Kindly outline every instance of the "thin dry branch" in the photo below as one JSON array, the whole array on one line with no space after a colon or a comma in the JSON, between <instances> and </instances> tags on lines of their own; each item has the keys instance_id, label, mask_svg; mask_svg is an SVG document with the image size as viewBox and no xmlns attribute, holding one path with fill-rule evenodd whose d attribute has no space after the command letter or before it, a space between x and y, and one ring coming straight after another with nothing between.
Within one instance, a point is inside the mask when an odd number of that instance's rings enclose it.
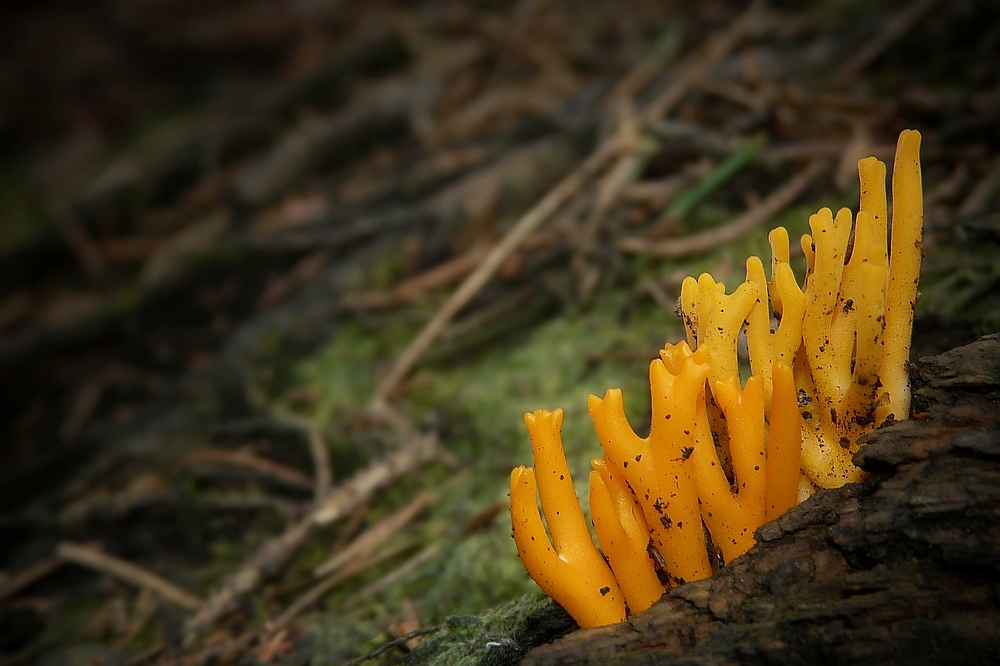
<instances>
[{"instance_id":1,"label":"thin dry branch","mask_svg":"<svg viewBox=\"0 0 1000 666\"><path fill-rule=\"evenodd\" d=\"M334 489L313 517L317 524L328 524L350 514L356 506L367 500L378 489L399 477L409 473L425 462L442 458L443 451L434 436L430 435L416 436L409 445L379 461L357 474L348 482Z\"/></svg>"},{"instance_id":2,"label":"thin dry branch","mask_svg":"<svg viewBox=\"0 0 1000 666\"><path fill-rule=\"evenodd\" d=\"M358 506L369 499L375 491L403 475L411 472L423 463L440 457L441 448L433 436L420 436L414 438L407 446L375 463L331 491L322 503L297 522L293 523L280 535L266 542L202 604L185 625L185 645L191 645L203 633L213 627L217 620L236 606L240 600L258 588L266 578L281 570L302 544L317 524L327 524L348 515Z\"/></svg>"},{"instance_id":3,"label":"thin dry branch","mask_svg":"<svg viewBox=\"0 0 1000 666\"><path fill-rule=\"evenodd\" d=\"M68 562L75 563L102 572L138 587L152 589L162 598L186 609L196 609L203 603L199 598L141 567L91 547L67 542L62 542L57 548L57 556Z\"/></svg>"},{"instance_id":4,"label":"thin dry branch","mask_svg":"<svg viewBox=\"0 0 1000 666\"><path fill-rule=\"evenodd\" d=\"M313 461L314 471L314 498L317 506L323 501L330 491L332 486L332 469L328 450L321 431L316 423L310 419L298 415L284 419L286 423L300 430L305 434Z\"/></svg>"},{"instance_id":5,"label":"thin dry branch","mask_svg":"<svg viewBox=\"0 0 1000 666\"><path fill-rule=\"evenodd\" d=\"M440 552L441 546L439 541L428 546L398 567L364 588L347 600L342 607L343 612L349 610L357 606L360 602L385 590L415 571L432 559Z\"/></svg>"},{"instance_id":6,"label":"thin dry branch","mask_svg":"<svg viewBox=\"0 0 1000 666\"><path fill-rule=\"evenodd\" d=\"M738 19L734 21L723 31L711 37L705 46L694 53L681 64L680 73L675 81L651 102L647 106L640 117L640 121L643 126L662 118L678 103L685 97L692 87L709 75L714 67L730 54L749 32L759 28L765 16L763 1L755 0Z\"/></svg>"},{"instance_id":7,"label":"thin dry branch","mask_svg":"<svg viewBox=\"0 0 1000 666\"><path fill-rule=\"evenodd\" d=\"M910 30L931 10L940 3L940 0L920 0L908 5L890 18L883 29L870 41L857 51L853 57L844 64L834 77L834 82L841 84L846 83L856 78L860 74L889 48Z\"/></svg>"},{"instance_id":8,"label":"thin dry branch","mask_svg":"<svg viewBox=\"0 0 1000 666\"><path fill-rule=\"evenodd\" d=\"M397 533L428 507L435 497L434 492L423 492L411 502L389 515L357 537L351 544L333 555L315 569L314 575L318 577L329 575L352 561L366 558L380 545Z\"/></svg>"},{"instance_id":9,"label":"thin dry branch","mask_svg":"<svg viewBox=\"0 0 1000 666\"><path fill-rule=\"evenodd\" d=\"M15 574L0 587L0 602L12 597L27 588L45 578L60 568L65 562L64 558L52 557L39 561Z\"/></svg>"},{"instance_id":10,"label":"thin dry branch","mask_svg":"<svg viewBox=\"0 0 1000 666\"><path fill-rule=\"evenodd\" d=\"M310 478L298 470L257 455L248 452L213 449L206 449L189 453L182 460L182 464L189 465L218 465L238 467L250 470L280 483L305 490L314 490L314 483Z\"/></svg>"},{"instance_id":11,"label":"thin dry branch","mask_svg":"<svg viewBox=\"0 0 1000 666\"><path fill-rule=\"evenodd\" d=\"M959 217L968 217L982 211L1000 187L1000 156L994 160L992 166L962 202L958 210Z\"/></svg>"},{"instance_id":12,"label":"thin dry branch","mask_svg":"<svg viewBox=\"0 0 1000 666\"><path fill-rule=\"evenodd\" d=\"M624 252L661 257L679 257L706 252L742 237L786 208L814 181L828 169L828 164L821 161L815 161L773 192L757 205L730 222L702 233L678 239L668 239L654 244L643 238L625 238L619 241L618 246Z\"/></svg>"},{"instance_id":13,"label":"thin dry branch","mask_svg":"<svg viewBox=\"0 0 1000 666\"><path fill-rule=\"evenodd\" d=\"M83 224L74 212L65 212L54 216L57 226L76 257L83 271L90 280L97 281L103 278L106 272L106 266L102 254L95 244Z\"/></svg>"},{"instance_id":14,"label":"thin dry branch","mask_svg":"<svg viewBox=\"0 0 1000 666\"><path fill-rule=\"evenodd\" d=\"M303 611L319 601L324 596L341 583L365 571L402 553L414 545L410 543L404 543L384 550L370 557L361 558L354 560L347 565L324 578L294 601L281 615L268 625L268 629L272 632L280 630L286 626Z\"/></svg>"},{"instance_id":15,"label":"thin dry branch","mask_svg":"<svg viewBox=\"0 0 1000 666\"><path fill-rule=\"evenodd\" d=\"M385 403L395 392L403 378L417 363L422 355L439 336L458 312L464 308L501 267L514 250L544 222L584 186L587 181L617 152L617 142L608 142L599 147L589 158L565 177L512 227L505 237L493 248L474 272L470 274L428 322L423 329L404 351L390 372L380 383L369 404L376 412L381 410L380 403Z\"/></svg>"}]
</instances>

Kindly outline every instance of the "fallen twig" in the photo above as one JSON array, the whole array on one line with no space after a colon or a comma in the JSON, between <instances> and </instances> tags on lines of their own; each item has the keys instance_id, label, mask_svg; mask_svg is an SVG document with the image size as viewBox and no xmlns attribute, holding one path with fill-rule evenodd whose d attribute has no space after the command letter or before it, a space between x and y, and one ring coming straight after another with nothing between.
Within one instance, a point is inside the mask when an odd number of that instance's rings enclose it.
<instances>
[{"instance_id":1,"label":"fallen twig","mask_svg":"<svg viewBox=\"0 0 1000 666\"><path fill-rule=\"evenodd\" d=\"M435 557L442 547L439 541L428 546L398 567L381 578L370 584L348 599L340 609L346 611L357 606L357 604L391 586Z\"/></svg>"},{"instance_id":2,"label":"fallen twig","mask_svg":"<svg viewBox=\"0 0 1000 666\"><path fill-rule=\"evenodd\" d=\"M329 265L331 257L329 252L325 250L318 250L307 255L295 264L293 268L283 275L270 282L257 300L256 309L260 312L270 310L284 301L292 294L316 276Z\"/></svg>"},{"instance_id":3,"label":"fallen twig","mask_svg":"<svg viewBox=\"0 0 1000 666\"><path fill-rule=\"evenodd\" d=\"M377 489L414 469L422 463L439 457L441 449L433 436L421 436L415 438L404 448L378 461L331 491L324 501L299 521L291 525L280 535L266 542L242 564L239 569L225 580L220 588L213 592L185 624L185 644L191 645L199 635L211 628L220 617L231 610L244 597L259 587L266 577L273 575L283 568L317 524L327 524L349 514L359 505L368 500Z\"/></svg>"},{"instance_id":4,"label":"fallen twig","mask_svg":"<svg viewBox=\"0 0 1000 666\"><path fill-rule=\"evenodd\" d=\"M423 492L411 502L389 515L357 537L352 543L329 558L315 569L314 575L320 577L328 575L338 570L350 561L365 558L373 552L378 546L397 533L428 507L435 496L433 492Z\"/></svg>"},{"instance_id":5,"label":"fallen twig","mask_svg":"<svg viewBox=\"0 0 1000 666\"><path fill-rule=\"evenodd\" d=\"M58 213L54 215L57 226L76 257L83 271L90 280L100 280L106 272L106 266L102 255L84 226L75 213L69 211L62 213Z\"/></svg>"},{"instance_id":6,"label":"fallen twig","mask_svg":"<svg viewBox=\"0 0 1000 666\"><path fill-rule=\"evenodd\" d=\"M313 480L301 472L290 467L248 452L213 449L207 449L190 453L183 457L181 462L185 465L219 465L239 467L251 470L280 483L293 487L313 491L315 486Z\"/></svg>"},{"instance_id":7,"label":"fallen twig","mask_svg":"<svg viewBox=\"0 0 1000 666\"><path fill-rule=\"evenodd\" d=\"M126 666L138 666L159 656L167 647L165 642L160 641L132 657L126 662Z\"/></svg>"},{"instance_id":8,"label":"fallen twig","mask_svg":"<svg viewBox=\"0 0 1000 666\"><path fill-rule=\"evenodd\" d=\"M959 217L968 217L980 212L984 209L990 200L1000 187L1000 156L994 161L987 173L978 182L960 205L957 212Z\"/></svg>"},{"instance_id":9,"label":"fallen twig","mask_svg":"<svg viewBox=\"0 0 1000 666\"><path fill-rule=\"evenodd\" d=\"M422 463L439 458L443 452L434 435L417 436L408 446L390 455L354 476L351 480L334 489L315 514L314 519L317 524L328 524L348 515L354 508L367 499L378 489L414 469Z\"/></svg>"},{"instance_id":10,"label":"fallen twig","mask_svg":"<svg viewBox=\"0 0 1000 666\"><path fill-rule=\"evenodd\" d=\"M321 431L316 423L310 419L298 415L284 419L286 423L300 430L305 434L313 461L314 473L314 498L317 506L322 502L330 491L332 486L332 469L328 450Z\"/></svg>"},{"instance_id":11,"label":"fallen twig","mask_svg":"<svg viewBox=\"0 0 1000 666\"><path fill-rule=\"evenodd\" d=\"M502 265L519 244L554 213L590 179L616 152L616 142L609 142L604 144L578 167L565 177L512 227L503 240L494 247L474 272L470 274L435 314L418 335L403 352L390 372L380 383L369 405L377 412L380 408L379 403L386 402L396 390L404 377L416 364L422 355L459 311L466 306Z\"/></svg>"},{"instance_id":12,"label":"fallen twig","mask_svg":"<svg viewBox=\"0 0 1000 666\"><path fill-rule=\"evenodd\" d=\"M372 556L357 559L351 562L346 566L322 579L306 592L296 599L281 615L268 625L269 631L274 632L286 627L289 623L303 611L317 602L339 584L359 574L412 548L414 544L410 542L388 548Z\"/></svg>"},{"instance_id":13,"label":"fallen twig","mask_svg":"<svg viewBox=\"0 0 1000 666\"><path fill-rule=\"evenodd\" d=\"M723 31L711 37L704 47L693 54L680 65L680 73L675 81L647 106L640 117L641 124L644 126L665 116L667 112L683 99L695 84L707 77L715 66L731 53L749 32L756 27L763 16L764 2L757 0L751 4L743 14Z\"/></svg>"},{"instance_id":14,"label":"fallen twig","mask_svg":"<svg viewBox=\"0 0 1000 666\"><path fill-rule=\"evenodd\" d=\"M451 284L463 278L475 269L488 253L488 248L477 246L467 252L444 262L424 272L405 280L392 289L352 294L346 294L342 299L342 304L348 307L375 308L392 306L412 300L432 289Z\"/></svg>"},{"instance_id":15,"label":"fallen twig","mask_svg":"<svg viewBox=\"0 0 1000 666\"><path fill-rule=\"evenodd\" d=\"M406 645L411 639L440 631L448 626L447 621L439 624L416 629L385 643L374 650L359 657L346 662L343 666L357 666L380 656L390 649Z\"/></svg>"},{"instance_id":16,"label":"fallen twig","mask_svg":"<svg viewBox=\"0 0 1000 666\"><path fill-rule=\"evenodd\" d=\"M141 567L91 547L62 541L57 548L56 555L66 561L91 568L141 588L151 588L162 598L186 609L196 609L203 603L199 598Z\"/></svg>"},{"instance_id":17,"label":"fallen twig","mask_svg":"<svg viewBox=\"0 0 1000 666\"><path fill-rule=\"evenodd\" d=\"M680 257L709 251L739 238L771 218L792 203L816 178L827 170L828 166L825 162L815 161L773 192L757 205L730 222L699 234L677 239L670 239L654 243L642 238L625 238L619 241L618 246L623 252L661 257Z\"/></svg>"},{"instance_id":18,"label":"fallen twig","mask_svg":"<svg viewBox=\"0 0 1000 666\"><path fill-rule=\"evenodd\" d=\"M0 602L12 597L27 588L45 578L60 568L66 561L61 557L52 557L40 561L15 574L0 587Z\"/></svg>"},{"instance_id":19,"label":"fallen twig","mask_svg":"<svg viewBox=\"0 0 1000 666\"><path fill-rule=\"evenodd\" d=\"M939 0L919 0L906 6L888 20L884 28L874 38L861 48L842 66L833 79L835 83L842 84L850 81L860 74L890 47L916 25L919 20L939 3Z\"/></svg>"}]
</instances>

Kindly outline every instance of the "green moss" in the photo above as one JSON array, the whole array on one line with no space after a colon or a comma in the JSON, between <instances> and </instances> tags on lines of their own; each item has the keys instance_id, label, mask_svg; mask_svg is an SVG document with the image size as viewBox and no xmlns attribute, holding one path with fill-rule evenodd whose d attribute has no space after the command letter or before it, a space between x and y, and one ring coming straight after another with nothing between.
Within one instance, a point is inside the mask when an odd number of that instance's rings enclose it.
<instances>
[{"instance_id":1,"label":"green moss","mask_svg":"<svg viewBox=\"0 0 1000 666\"><path fill-rule=\"evenodd\" d=\"M476 362L435 372L420 392L410 396L410 403L417 412L442 412L455 431L446 443L462 455L490 467L504 467L508 472L511 463L530 463L530 450L521 415L528 410L564 408L564 439L572 471L579 481L589 469L589 459L599 452L586 409L587 396L591 393L602 395L608 387L622 386L627 394L626 403L630 416L638 422L649 421L645 362L617 362L603 360L613 351L653 352L668 339L678 339L681 330L672 314L651 307L623 322L620 318L628 303L627 293L615 293L601 299L592 310L571 312L543 324L519 340L493 348Z\"/></svg>"},{"instance_id":2,"label":"green moss","mask_svg":"<svg viewBox=\"0 0 1000 666\"><path fill-rule=\"evenodd\" d=\"M544 642L549 641L576 627L574 622L560 609L547 599L531 595L525 595L476 615L454 616L449 618L443 630L427 637L407 659L407 663L423 666L466 666L481 665L498 666L518 663L529 648Z\"/></svg>"},{"instance_id":3,"label":"green moss","mask_svg":"<svg viewBox=\"0 0 1000 666\"><path fill-rule=\"evenodd\" d=\"M359 407L368 399L375 387L373 369L384 356L384 344L377 337L365 333L357 325L346 325L338 330L334 337L318 355L300 364L295 374L298 381L312 386L318 390L321 397L317 418L326 422L336 409L346 407Z\"/></svg>"},{"instance_id":4,"label":"green moss","mask_svg":"<svg viewBox=\"0 0 1000 666\"><path fill-rule=\"evenodd\" d=\"M310 663L314 666L328 666L342 663L358 652L358 646L368 640L372 635L380 632L379 628L375 623L344 618L322 617L318 623L314 633L312 655Z\"/></svg>"}]
</instances>

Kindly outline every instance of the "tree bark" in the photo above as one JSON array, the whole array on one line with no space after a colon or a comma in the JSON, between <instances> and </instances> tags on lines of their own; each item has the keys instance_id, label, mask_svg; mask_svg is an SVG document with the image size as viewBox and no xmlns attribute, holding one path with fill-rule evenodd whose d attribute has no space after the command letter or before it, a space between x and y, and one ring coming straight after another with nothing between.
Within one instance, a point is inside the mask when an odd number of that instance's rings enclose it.
<instances>
[{"instance_id":1,"label":"tree bark","mask_svg":"<svg viewBox=\"0 0 1000 666\"><path fill-rule=\"evenodd\" d=\"M876 664L996 663L1000 656L1000 335L990 335L972 344L918 362L914 372L913 418L869 434L854 461L871 474L863 483L820 493L757 531L757 545L712 578L676 588L650 609L619 625L574 633L530 651L523 664Z\"/></svg>"}]
</instances>

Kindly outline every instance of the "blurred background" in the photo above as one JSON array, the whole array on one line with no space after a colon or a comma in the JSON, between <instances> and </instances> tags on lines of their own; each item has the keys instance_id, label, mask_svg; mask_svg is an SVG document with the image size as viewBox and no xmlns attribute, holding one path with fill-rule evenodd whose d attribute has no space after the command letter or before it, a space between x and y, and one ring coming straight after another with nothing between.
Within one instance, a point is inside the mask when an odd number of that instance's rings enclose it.
<instances>
[{"instance_id":1,"label":"blurred background","mask_svg":"<svg viewBox=\"0 0 1000 666\"><path fill-rule=\"evenodd\" d=\"M913 355L933 354L1000 328L1000 10L994 0L735 2L515 0L346 2L337 0L53 0L0 7L0 664L341 664L387 646L371 663L478 663L490 649L495 663L513 663L533 643L568 627L526 576L509 537L505 487L511 466L531 461L522 412L563 407L570 467L582 491L595 446L585 396L622 385L636 430L649 426L646 365L663 343L684 337L674 306L682 278L708 270L734 288L749 253L769 257L766 231L782 223L796 239L819 206L858 208L857 159L873 154L890 163L900 129L922 131L926 252ZM524 623L544 616L553 626L527 636ZM429 632L421 638L390 642L420 628Z\"/></svg>"}]
</instances>

